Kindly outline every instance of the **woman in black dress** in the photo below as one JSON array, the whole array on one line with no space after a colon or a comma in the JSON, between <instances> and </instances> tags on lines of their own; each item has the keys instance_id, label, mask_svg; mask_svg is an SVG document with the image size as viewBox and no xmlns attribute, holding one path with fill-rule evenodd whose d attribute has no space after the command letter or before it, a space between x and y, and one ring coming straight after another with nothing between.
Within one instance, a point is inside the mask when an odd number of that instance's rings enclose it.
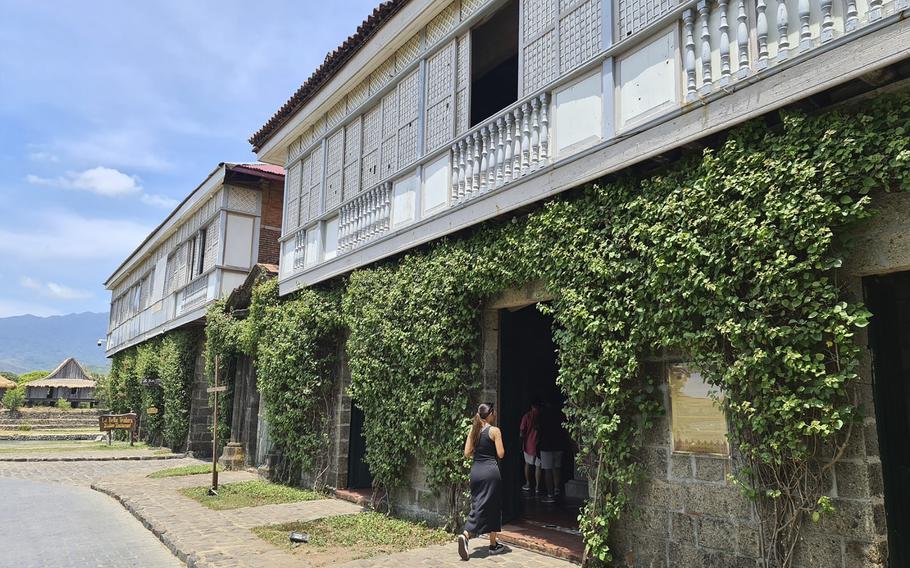
<instances>
[{"instance_id":1,"label":"woman in black dress","mask_svg":"<svg viewBox=\"0 0 910 568\"><path fill-rule=\"evenodd\" d=\"M458 536L458 550L462 560L468 560L468 541L471 537L486 533L489 537L489 550L492 555L503 551L504 547L497 540L497 533L501 531L502 482L497 460L504 458L505 452L500 429L494 425L496 414L492 403L480 404L474 417L471 431L465 442L464 455L469 458L474 457L470 475L470 486L472 498L472 505L463 534Z\"/></svg>"}]
</instances>

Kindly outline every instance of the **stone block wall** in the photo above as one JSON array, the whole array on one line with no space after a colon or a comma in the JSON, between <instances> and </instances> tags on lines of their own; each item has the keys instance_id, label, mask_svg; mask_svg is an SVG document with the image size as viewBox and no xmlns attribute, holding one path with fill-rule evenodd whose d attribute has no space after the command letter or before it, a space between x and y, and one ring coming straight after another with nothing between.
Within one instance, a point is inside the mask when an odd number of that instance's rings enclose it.
<instances>
[{"instance_id":1,"label":"stone block wall","mask_svg":"<svg viewBox=\"0 0 910 568\"><path fill-rule=\"evenodd\" d=\"M726 478L736 466L730 458L672 452L669 396L665 385L660 392L666 413L646 435L640 457L646 471L645 479L633 489L629 508L612 528L610 536L617 566L673 567L678 566L760 567L759 519L752 503ZM795 552L795 568L884 568L885 534L880 462L878 457L873 410L865 407L866 422L853 430L840 460L825 478L824 494L830 496L836 512L822 517L818 524L807 521ZM646 363L644 371L666 377L668 363L680 361L676 358ZM860 389L864 407L871 404L871 384L864 382Z\"/></svg>"},{"instance_id":2,"label":"stone block wall","mask_svg":"<svg viewBox=\"0 0 910 568\"><path fill-rule=\"evenodd\" d=\"M200 334L196 350L196 358L190 410L189 427L189 432L187 444L187 450L197 457L211 458L212 452L212 435L211 431L212 419L212 410L209 404L208 394L205 390L209 387L208 378L205 372L205 354L204 335Z\"/></svg>"}]
</instances>

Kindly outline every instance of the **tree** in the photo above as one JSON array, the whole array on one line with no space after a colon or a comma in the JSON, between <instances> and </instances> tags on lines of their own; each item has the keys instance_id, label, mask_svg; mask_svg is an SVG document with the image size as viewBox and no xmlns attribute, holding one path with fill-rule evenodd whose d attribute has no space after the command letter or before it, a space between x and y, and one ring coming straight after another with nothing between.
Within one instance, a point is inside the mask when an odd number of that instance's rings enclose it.
<instances>
[{"instance_id":1,"label":"tree","mask_svg":"<svg viewBox=\"0 0 910 568\"><path fill-rule=\"evenodd\" d=\"M4 377L14 382L18 382L19 378L17 374L10 371L0 371L0 376Z\"/></svg>"},{"instance_id":2,"label":"tree","mask_svg":"<svg viewBox=\"0 0 910 568\"><path fill-rule=\"evenodd\" d=\"M46 377L49 373L49 371L43 371L39 370L37 371L33 371L19 375L18 380L19 384L23 384Z\"/></svg>"},{"instance_id":3,"label":"tree","mask_svg":"<svg viewBox=\"0 0 910 568\"><path fill-rule=\"evenodd\" d=\"M62 410L68 410L72 408L72 404L65 398L61 397L57 399L57 400L55 405L57 409Z\"/></svg>"},{"instance_id":4,"label":"tree","mask_svg":"<svg viewBox=\"0 0 910 568\"><path fill-rule=\"evenodd\" d=\"M7 390L2 399L2 404L13 413L17 411L25 404L25 395L24 388L20 386L14 389Z\"/></svg>"}]
</instances>

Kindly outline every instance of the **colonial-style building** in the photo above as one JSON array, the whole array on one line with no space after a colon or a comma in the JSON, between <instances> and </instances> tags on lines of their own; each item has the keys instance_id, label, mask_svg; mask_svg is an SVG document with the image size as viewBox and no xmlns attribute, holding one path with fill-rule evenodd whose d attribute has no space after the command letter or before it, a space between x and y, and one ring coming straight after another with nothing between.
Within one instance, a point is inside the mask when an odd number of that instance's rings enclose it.
<instances>
[{"instance_id":1,"label":"colonial-style building","mask_svg":"<svg viewBox=\"0 0 910 568\"><path fill-rule=\"evenodd\" d=\"M250 140L260 161L287 168L279 280L281 295L325 281L487 221L509 215L585 183L628 168L672 160L676 153L745 121L793 105L824 107L906 78L910 29L907 0L437 0L391 0L380 5ZM709 421L707 434L688 432L682 424L666 424L666 437L656 436L648 466L657 484L645 488L638 503L655 521L643 529L633 522L620 528L618 552L633 565L673 565L667 543L678 542L727 566L750 554L754 520L738 491L725 480L730 461L721 419ZM505 295L488 306L484 319L484 395L500 400L501 420L521 418L514 373L522 365L520 344L553 350L534 330L548 325L518 309L547 299L532 287ZM881 498L870 485L882 485L882 475L864 470L879 459L873 424L867 448L856 451L842 472L863 469L862 488L840 495L859 520L830 535L838 556L831 566L852 566L849 555L875 542ZM338 389L331 484L344 488L356 479L362 451L357 415L342 384ZM668 402L698 410L706 390L698 375L667 361ZM395 501L416 514L440 512L445 508L431 498L417 467L411 480L415 490ZM903 261L894 256L870 257L853 277L898 270ZM507 494L512 519L534 513L522 510L520 497ZM540 361L536 368L550 368L552 361ZM871 394L869 369L863 379Z\"/></svg>"},{"instance_id":2,"label":"colonial-style building","mask_svg":"<svg viewBox=\"0 0 910 568\"><path fill-rule=\"evenodd\" d=\"M109 356L164 332L198 320L202 317L208 304L226 295L243 282L249 269L257 262L277 262L277 238L280 233L283 168L273 165L220 163L113 273L104 284L112 295L106 350Z\"/></svg>"},{"instance_id":3,"label":"colonial-style building","mask_svg":"<svg viewBox=\"0 0 910 568\"><path fill-rule=\"evenodd\" d=\"M78 361L73 358L68 358L59 364L53 371L43 378L26 384L26 404L30 406L53 405L60 399L64 399L74 407L94 407L97 402L95 395L96 381L90 377Z\"/></svg>"},{"instance_id":4,"label":"colonial-style building","mask_svg":"<svg viewBox=\"0 0 910 568\"><path fill-rule=\"evenodd\" d=\"M284 169L280 166L257 163L220 163L121 264L105 283L112 295L106 350L109 356L177 328L202 324L207 307L244 282L251 268L258 262L277 264L282 220ZM190 449L202 453L211 450L205 377L201 355L198 361L191 414Z\"/></svg>"}]
</instances>

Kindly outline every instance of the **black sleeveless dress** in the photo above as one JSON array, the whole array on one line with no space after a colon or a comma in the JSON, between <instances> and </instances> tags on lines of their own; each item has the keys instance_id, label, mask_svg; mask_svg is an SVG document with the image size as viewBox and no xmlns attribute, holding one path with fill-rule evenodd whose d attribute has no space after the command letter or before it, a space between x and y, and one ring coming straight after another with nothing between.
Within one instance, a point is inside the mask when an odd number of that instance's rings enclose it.
<instances>
[{"instance_id":1,"label":"black sleeveless dress","mask_svg":"<svg viewBox=\"0 0 910 568\"><path fill-rule=\"evenodd\" d=\"M482 430L477 446L474 448L473 463L470 474L470 486L472 498L472 506L466 522L465 529L471 536L501 531L502 509L502 482L496 454L495 444L489 435L489 425Z\"/></svg>"}]
</instances>

